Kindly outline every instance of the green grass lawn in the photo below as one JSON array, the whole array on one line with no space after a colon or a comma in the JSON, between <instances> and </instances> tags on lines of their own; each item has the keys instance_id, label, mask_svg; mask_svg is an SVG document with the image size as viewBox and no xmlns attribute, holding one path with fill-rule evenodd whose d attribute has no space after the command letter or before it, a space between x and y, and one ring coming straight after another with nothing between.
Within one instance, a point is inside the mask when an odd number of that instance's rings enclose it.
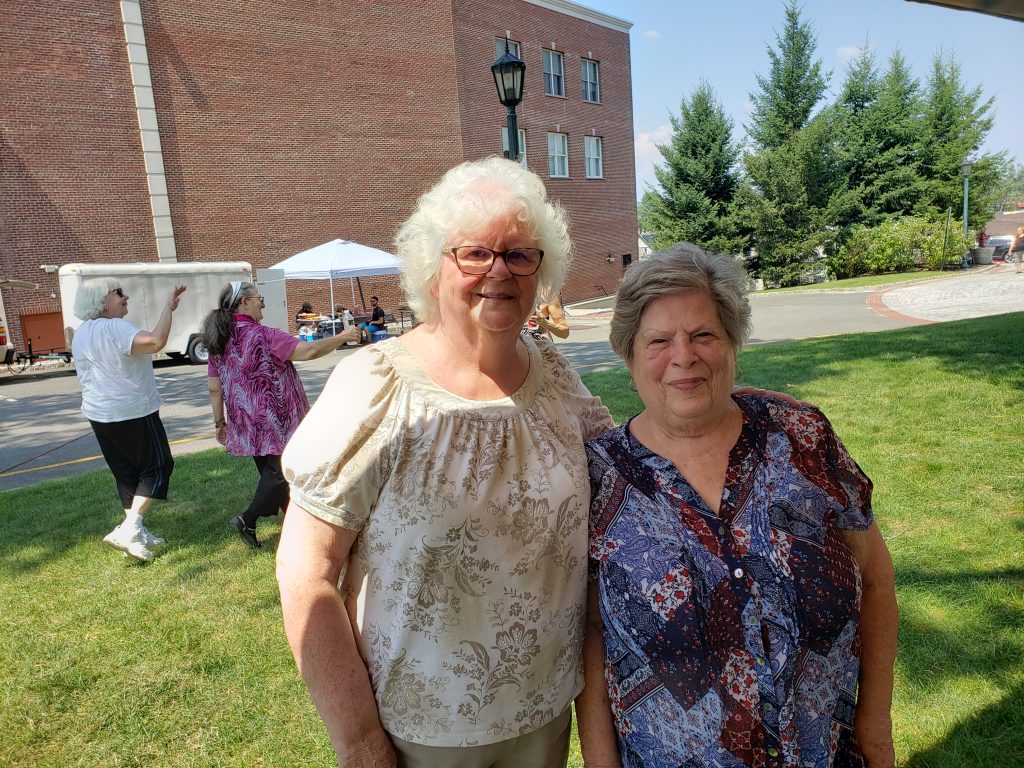
<instances>
[{"instance_id":1,"label":"green grass lawn","mask_svg":"<svg viewBox=\"0 0 1024 768\"><path fill-rule=\"evenodd\" d=\"M178 459L170 502L152 509L149 526L171 543L149 566L129 561L100 542L118 518L113 480L105 470L0 495L0 618L0 765L16 768L70 768L74 766L283 766L333 766L330 744L296 672L283 635L273 568L278 525L262 524L263 550L248 551L226 523L248 501L257 477L251 462L212 451ZM895 558L902 616L894 714L899 763L910 768L1000 767L1024 763L1024 313L975 320L750 348L740 357L744 383L791 392L822 407L856 459L875 482L875 513ZM624 370L589 375L584 378L621 421L640 408Z\"/></svg>"},{"instance_id":2,"label":"green grass lawn","mask_svg":"<svg viewBox=\"0 0 1024 768\"><path fill-rule=\"evenodd\" d=\"M826 282L782 288L773 288L762 290L757 293L773 293L798 291L851 289L880 286L942 276L951 276L960 273L957 271L923 271L869 275L839 280L830 280Z\"/></svg>"}]
</instances>

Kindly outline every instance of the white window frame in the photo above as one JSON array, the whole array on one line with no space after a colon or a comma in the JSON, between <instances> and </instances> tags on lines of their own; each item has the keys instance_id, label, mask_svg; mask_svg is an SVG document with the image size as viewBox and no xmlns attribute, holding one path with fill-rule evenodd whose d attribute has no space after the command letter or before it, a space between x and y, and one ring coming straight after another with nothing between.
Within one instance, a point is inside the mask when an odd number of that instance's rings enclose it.
<instances>
[{"instance_id":1,"label":"white window frame","mask_svg":"<svg viewBox=\"0 0 1024 768\"><path fill-rule=\"evenodd\" d=\"M543 61L544 88L545 94L560 97L565 97L564 67L564 55L559 52L547 49L542 49Z\"/></svg>"},{"instance_id":2,"label":"white window frame","mask_svg":"<svg viewBox=\"0 0 1024 768\"><path fill-rule=\"evenodd\" d=\"M495 43L495 59L499 58L504 55L506 39L504 38L496 38ZM520 51L520 44L514 40L508 39L508 44L509 52L518 58L522 58Z\"/></svg>"},{"instance_id":3,"label":"white window frame","mask_svg":"<svg viewBox=\"0 0 1024 768\"><path fill-rule=\"evenodd\" d=\"M604 178L603 173L603 142L602 137L592 136L584 136L584 143L585 173L585 178L592 179L597 179Z\"/></svg>"},{"instance_id":4,"label":"white window frame","mask_svg":"<svg viewBox=\"0 0 1024 768\"><path fill-rule=\"evenodd\" d=\"M518 128L517 132L520 154L519 162L524 167L528 167L526 149L526 133L524 129ZM501 127L500 131L502 147L502 151L506 156L509 151L508 130L508 125Z\"/></svg>"},{"instance_id":5,"label":"white window frame","mask_svg":"<svg viewBox=\"0 0 1024 768\"><path fill-rule=\"evenodd\" d=\"M581 86L582 98L584 102L593 103L601 103L599 67L599 62L589 59L583 58L581 61ZM590 70L592 68L593 79L589 78ZM589 98L592 93L595 98Z\"/></svg>"},{"instance_id":6,"label":"white window frame","mask_svg":"<svg viewBox=\"0 0 1024 768\"><path fill-rule=\"evenodd\" d=\"M549 132L547 136L548 148L548 169L550 178L569 178L568 149L568 135L564 133Z\"/></svg>"}]
</instances>

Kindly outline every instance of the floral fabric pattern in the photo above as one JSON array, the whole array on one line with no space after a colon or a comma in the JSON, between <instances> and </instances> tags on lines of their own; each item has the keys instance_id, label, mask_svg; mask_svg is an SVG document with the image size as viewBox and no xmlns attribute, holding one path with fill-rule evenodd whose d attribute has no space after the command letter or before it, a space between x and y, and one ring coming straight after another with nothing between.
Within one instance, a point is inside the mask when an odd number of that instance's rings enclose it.
<instances>
[{"instance_id":1,"label":"floral fabric pattern","mask_svg":"<svg viewBox=\"0 0 1024 768\"><path fill-rule=\"evenodd\" d=\"M401 739L431 746L483 745L530 733L561 715L582 688L581 654L586 591L587 525L590 491L584 442L612 426L609 414L550 343L523 337L532 361L527 379L517 392L498 401L470 401L443 390L430 380L396 338L363 349L342 360L285 451L283 463L293 502L330 523L359 532L341 590L355 601L360 649L367 664L384 728Z\"/></svg>"},{"instance_id":2,"label":"floral fabric pattern","mask_svg":"<svg viewBox=\"0 0 1024 768\"><path fill-rule=\"evenodd\" d=\"M796 767L863 766L852 732L860 649L858 631L861 588L858 567L840 531L866 529L872 524L871 484L842 445L824 415L814 408L797 408L770 397L738 396L744 426L730 456L719 512L715 515L669 461L649 451L630 434L627 423L586 444L592 484L590 565L604 625L605 669L624 768Z\"/></svg>"},{"instance_id":3,"label":"floral fabric pattern","mask_svg":"<svg viewBox=\"0 0 1024 768\"><path fill-rule=\"evenodd\" d=\"M282 340L273 337L288 335L276 329L265 326L245 315L235 314L230 335L222 355L211 355L208 366L209 375L218 377L221 381L227 418L226 450L234 456L256 456L281 455L287 442L309 409L309 404L297 370L288 359L279 359L271 352L279 348L293 350L298 341L292 337Z\"/></svg>"}]
</instances>

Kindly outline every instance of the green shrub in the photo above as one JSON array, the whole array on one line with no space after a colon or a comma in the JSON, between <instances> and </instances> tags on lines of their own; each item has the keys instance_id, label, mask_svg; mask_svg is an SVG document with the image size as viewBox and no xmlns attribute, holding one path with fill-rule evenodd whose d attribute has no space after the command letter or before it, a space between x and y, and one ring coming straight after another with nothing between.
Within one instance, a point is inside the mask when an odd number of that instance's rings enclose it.
<instances>
[{"instance_id":1,"label":"green shrub","mask_svg":"<svg viewBox=\"0 0 1024 768\"><path fill-rule=\"evenodd\" d=\"M836 279L843 279L862 275L909 271L922 266L928 269L940 269L959 262L969 245L956 225L951 223L947 237L945 221L933 222L917 217L907 216L887 220L875 227L855 226L843 245L825 259L830 276ZM945 253L942 239L946 237Z\"/></svg>"}]
</instances>

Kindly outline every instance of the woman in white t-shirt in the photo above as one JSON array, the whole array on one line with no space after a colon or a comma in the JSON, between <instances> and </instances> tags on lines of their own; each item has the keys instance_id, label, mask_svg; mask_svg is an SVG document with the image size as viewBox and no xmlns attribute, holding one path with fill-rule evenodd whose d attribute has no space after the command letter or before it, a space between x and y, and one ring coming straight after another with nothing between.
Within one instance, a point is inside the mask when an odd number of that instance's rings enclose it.
<instances>
[{"instance_id":1,"label":"woman in white t-shirt","mask_svg":"<svg viewBox=\"0 0 1024 768\"><path fill-rule=\"evenodd\" d=\"M154 499L166 500L173 462L166 434L158 413L161 402L153 372L151 355L163 349L168 339L173 311L177 308L184 284L173 289L153 331L141 330L126 320L129 296L116 280L91 280L81 285L75 299L74 314L85 322L75 332L71 347L77 375L82 387L82 411L91 425L106 461L114 475L125 519L104 538L104 542L140 560L153 560L152 548L165 542L151 533L143 525L143 517Z\"/></svg>"}]
</instances>

